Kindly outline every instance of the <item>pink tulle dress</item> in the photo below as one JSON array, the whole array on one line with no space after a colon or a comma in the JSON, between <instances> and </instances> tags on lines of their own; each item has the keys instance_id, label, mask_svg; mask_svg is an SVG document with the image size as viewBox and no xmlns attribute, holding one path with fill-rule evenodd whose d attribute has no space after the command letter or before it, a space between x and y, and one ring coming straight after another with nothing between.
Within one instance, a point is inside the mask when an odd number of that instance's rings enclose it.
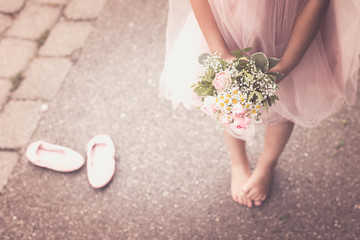
<instances>
[{"instance_id":1,"label":"pink tulle dress","mask_svg":"<svg viewBox=\"0 0 360 240\"><path fill-rule=\"evenodd\" d=\"M264 124L274 124L289 120L303 127L313 127L317 125L324 119L338 111L345 101L350 104L354 103L356 95L358 78L360 47L360 0L332 0L320 29L318 33L299 64L279 85L280 89L277 93L280 99L275 105L261 115ZM252 47L254 52L262 51L269 57L281 58L288 42L294 22L308 0L208 0L220 30L230 50ZM171 100L174 108L181 103L189 109L199 106L201 101L190 86L198 80L200 66L198 62L198 57L201 53L210 52L190 7L190 1L178 0L170 0L167 33L167 50L164 67L160 81L160 91L163 96ZM241 138L242 133L233 133L234 136Z\"/></svg>"}]
</instances>

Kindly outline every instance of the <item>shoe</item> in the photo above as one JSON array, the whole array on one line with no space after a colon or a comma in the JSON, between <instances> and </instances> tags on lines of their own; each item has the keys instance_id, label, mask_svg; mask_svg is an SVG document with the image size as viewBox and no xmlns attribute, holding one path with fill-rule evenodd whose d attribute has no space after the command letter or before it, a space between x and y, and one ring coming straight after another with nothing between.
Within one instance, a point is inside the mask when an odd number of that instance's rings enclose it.
<instances>
[{"instance_id":1,"label":"shoe","mask_svg":"<svg viewBox=\"0 0 360 240\"><path fill-rule=\"evenodd\" d=\"M109 183L113 176L115 171L115 150L114 145L111 139L108 135L98 135L90 140L87 146L87 173L89 182L92 187L96 188L100 188L104 187L108 183Z\"/></svg>"},{"instance_id":2,"label":"shoe","mask_svg":"<svg viewBox=\"0 0 360 240\"><path fill-rule=\"evenodd\" d=\"M58 145L48 143L44 141L36 141L28 146L26 152L26 156L29 161L33 164L42 167L61 172L70 172L80 169L84 164L84 158L77 152L69 148Z\"/></svg>"}]
</instances>

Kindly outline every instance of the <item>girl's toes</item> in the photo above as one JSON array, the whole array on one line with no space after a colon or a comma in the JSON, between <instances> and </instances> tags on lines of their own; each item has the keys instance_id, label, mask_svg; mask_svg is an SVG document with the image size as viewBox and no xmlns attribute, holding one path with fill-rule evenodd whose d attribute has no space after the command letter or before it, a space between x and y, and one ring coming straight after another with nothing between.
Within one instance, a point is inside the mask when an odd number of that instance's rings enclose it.
<instances>
[{"instance_id":1,"label":"girl's toes","mask_svg":"<svg viewBox=\"0 0 360 240\"><path fill-rule=\"evenodd\" d=\"M255 206L261 206L262 205L262 201L255 200L254 203Z\"/></svg>"},{"instance_id":2,"label":"girl's toes","mask_svg":"<svg viewBox=\"0 0 360 240\"><path fill-rule=\"evenodd\" d=\"M235 195L233 196L233 200L237 203L241 203L241 196Z\"/></svg>"},{"instance_id":3,"label":"girl's toes","mask_svg":"<svg viewBox=\"0 0 360 240\"><path fill-rule=\"evenodd\" d=\"M244 196L247 198L252 200L257 199L257 195L256 191L250 191Z\"/></svg>"},{"instance_id":4,"label":"girl's toes","mask_svg":"<svg viewBox=\"0 0 360 240\"><path fill-rule=\"evenodd\" d=\"M238 198L242 199L238 202L242 205L246 205L246 199L242 196Z\"/></svg>"},{"instance_id":5,"label":"girl's toes","mask_svg":"<svg viewBox=\"0 0 360 240\"><path fill-rule=\"evenodd\" d=\"M252 208L253 206L252 200L248 199L247 199L246 203L247 207Z\"/></svg>"}]
</instances>

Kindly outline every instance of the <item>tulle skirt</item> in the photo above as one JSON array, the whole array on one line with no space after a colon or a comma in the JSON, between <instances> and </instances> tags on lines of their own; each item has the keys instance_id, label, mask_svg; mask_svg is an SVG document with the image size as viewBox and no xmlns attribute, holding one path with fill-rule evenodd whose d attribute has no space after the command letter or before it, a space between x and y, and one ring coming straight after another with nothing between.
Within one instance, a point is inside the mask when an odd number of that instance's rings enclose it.
<instances>
[{"instance_id":1,"label":"tulle skirt","mask_svg":"<svg viewBox=\"0 0 360 240\"><path fill-rule=\"evenodd\" d=\"M264 124L276 124L288 120L304 127L313 127L319 124L322 120L335 113L340 109L344 102L351 104L355 102L358 78L360 46L360 0L332 0L320 29L318 33L299 64L279 85L280 89L277 93L280 100L266 112L261 115ZM307 1L303 0L260 0L256 1L242 0L209 0L214 15L221 32L230 50L249 47L253 47L253 52L262 51L269 57L281 58L288 42L294 22ZM175 0L170 0L167 36L167 50L164 67L160 81L160 91L163 96L171 100L174 108L181 104L190 109L199 106L201 101L190 86L198 80L200 66L197 59L200 54L209 50L191 9L182 2L182 9L175 5L179 3ZM242 133L231 133L235 136L241 138Z\"/></svg>"}]
</instances>

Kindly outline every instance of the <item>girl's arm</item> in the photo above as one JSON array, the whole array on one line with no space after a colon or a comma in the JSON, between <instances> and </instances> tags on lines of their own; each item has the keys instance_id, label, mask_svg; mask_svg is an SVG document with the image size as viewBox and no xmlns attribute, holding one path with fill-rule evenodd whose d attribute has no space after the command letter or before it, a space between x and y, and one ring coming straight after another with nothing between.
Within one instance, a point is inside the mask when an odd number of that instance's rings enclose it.
<instances>
[{"instance_id":1,"label":"girl's arm","mask_svg":"<svg viewBox=\"0 0 360 240\"><path fill-rule=\"evenodd\" d=\"M285 77L291 70L295 68L300 61L316 35L320 27L323 18L329 5L330 0L308 0L295 22L290 37L289 41L281 61L276 66L269 71L272 72L278 72L283 73ZM236 59L230 52L226 44L218 27L210 6L207 0L191 0L192 8L201 30L212 53L216 52L220 53L223 58L228 59Z\"/></svg>"},{"instance_id":2,"label":"girl's arm","mask_svg":"<svg viewBox=\"0 0 360 240\"><path fill-rule=\"evenodd\" d=\"M318 32L319 28L328 8L330 0L308 0L308 1L300 13L294 24L290 38L281 61L275 67L270 70L270 72L280 72L286 75L293 69L295 68L302 58L313 40Z\"/></svg>"},{"instance_id":3,"label":"girl's arm","mask_svg":"<svg viewBox=\"0 0 360 240\"><path fill-rule=\"evenodd\" d=\"M206 41L212 53L218 52L223 58L228 59L236 59L230 52L220 31L216 22L215 18L213 14L210 6L207 0L191 0L192 8L201 30Z\"/></svg>"}]
</instances>

